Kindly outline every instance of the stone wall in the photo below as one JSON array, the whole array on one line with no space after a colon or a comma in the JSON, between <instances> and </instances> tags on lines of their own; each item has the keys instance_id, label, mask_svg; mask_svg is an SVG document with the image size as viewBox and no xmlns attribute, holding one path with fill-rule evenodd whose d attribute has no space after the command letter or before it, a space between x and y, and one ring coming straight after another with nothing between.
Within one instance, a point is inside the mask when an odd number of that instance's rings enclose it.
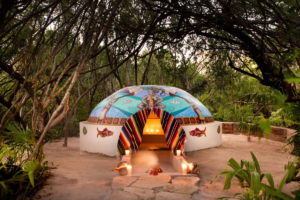
<instances>
[{"instance_id":1,"label":"stone wall","mask_svg":"<svg viewBox=\"0 0 300 200\"><path fill-rule=\"evenodd\" d=\"M268 135L268 139L285 143L287 139L293 135L295 131L294 129L290 129L281 127L271 126L271 132L269 136ZM230 122L223 122L222 124L222 128L223 134L240 134L239 130L238 129L238 123ZM266 136L267 135L263 134L263 137L266 138Z\"/></svg>"}]
</instances>

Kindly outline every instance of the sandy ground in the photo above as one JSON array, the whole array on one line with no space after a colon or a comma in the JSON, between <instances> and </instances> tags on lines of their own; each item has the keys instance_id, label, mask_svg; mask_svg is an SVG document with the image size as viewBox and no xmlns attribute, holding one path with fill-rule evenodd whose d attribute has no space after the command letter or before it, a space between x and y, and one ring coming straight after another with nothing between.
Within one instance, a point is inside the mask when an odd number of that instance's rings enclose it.
<instances>
[{"instance_id":1,"label":"sandy ground","mask_svg":"<svg viewBox=\"0 0 300 200\"><path fill-rule=\"evenodd\" d=\"M44 148L46 158L49 162L49 166L57 166L57 169L52 169L53 176L47 181L47 185L35 195L35 199L58 199L69 200L84 199L89 200L98 199L107 199L110 194L110 189L113 177L118 176L116 172L111 171L112 168L116 167L119 162L116 158L109 157L98 154L83 152L79 150L79 138L69 138L68 143L68 147L62 147L63 141L46 144ZM250 151L253 151L259 162L263 173L271 173L274 179L275 185L278 185L285 174L284 165L295 158L282 148L284 144L279 142L263 139L259 142L257 138L253 138L249 143L245 135L229 135L223 135L223 143L221 147L208 149L187 153L188 160L195 162L199 165L201 172L200 192L193 195L193 199L216 199L217 197L232 196L236 193L245 190L238 186L237 180L234 181L230 190L224 191L223 186L225 178L224 175L220 176L210 185L210 181L220 172L225 169L230 169L226 162L232 157L236 159L240 164L240 159L251 160ZM290 183L285 186L283 191L289 194L298 188L298 183Z\"/></svg>"}]
</instances>

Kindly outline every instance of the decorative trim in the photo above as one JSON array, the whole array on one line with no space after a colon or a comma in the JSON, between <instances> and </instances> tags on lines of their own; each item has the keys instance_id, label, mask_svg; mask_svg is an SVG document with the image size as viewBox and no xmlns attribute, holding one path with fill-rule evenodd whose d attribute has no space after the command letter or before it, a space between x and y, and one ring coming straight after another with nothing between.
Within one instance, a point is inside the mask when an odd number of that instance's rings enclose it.
<instances>
[{"instance_id":1,"label":"decorative trim","mask_svg":"<svg viewBox=\"0 0 300 200\"><path fill-rule=\"evenodd\" d=\"M89 116L91 117L88 118L88 122L95 123L97 123L98 119L98 117Z\"/></svg>"},{"instance_id":2,"label":"decorative trim","mask_svg":"<svg viewBox=\"0 0 300 200\"><path fill-rule=\"evenodd\" d=\"M182 118L176 118L176 120L177 120L179 124L183 124L183 122Z\"/></svg>"},{"instance_id":3,"label":"decorative trim","mask_svg":"<svg viewBox=\"0 0 300 200\"><path fill-rule=\"evenodd\" d=\"M190 124L190 122L189 118L183 118L184 124Z\"/></svg>"},{"instance_id":4,"label":"decorative trim","mask_svg":"<svg viewBox=\"0 0 300 200\"><path fill-rule=\"evenodd\" d=\"M113 118L107 118L103 120L106 121L107 124L112 124Z\"/></svg>"},{"instance_id":5,"label":"decorative trim","mask_svg":"<svg viewBox=\"0 0 300 200\"><path fill-rule=\"evenodd\" d=\"M89 122L97 124L109 125L114 126L122 126L125 124L128 119L129 118L107 118L100 123L99 122L97 117L90 116L88 120ZM197 117L180 117L175 119L179 122L179 124L186 126L189 125L203 124L211 122L214 122L213 117L205 117L205 120L201 120Z\"/></svg>"},{"instance_id":6,"label":"decorative trim","mask_svg":"<svg viewBox=\"0 0 300 200\"><path fill-rule=\"evenodd\" d=\"M196 124L196 119L194 118L190 118L191 125L192 124Z\"/></svg>"},{"instance_id":7,"label":"decorative trim","mask_svg":"<svg viewBox=\"0 0 300 200\"><path fill-rule=\"evenodd\" d=\"M121 118L120 123L122 125L124 125L128 119L126 118Z\"/></svg>"},{"instance_id":8,"label":"decorative trim","mask_svg":"<svg viewBox=\"0 0 300 200\"><path fill-rule=\"evenodd\" d=\"M205 120L201 120L197 117L186 117L182 118L176 118L179 124L186 126L187 125L205 124L206 123L212 122L214 121L212 117L205 117Z\"/></svg>"},{"instance_id":9,"label":"decorative trim","mask_svg":"<svg viewBox=\"0 0 300 200\"><path fill-rule=\"evenodd\" d=\"M121 119L118 118L114 118L113 120L113 124L119 124L119 120Z\"/></svg>"}]
</instances>

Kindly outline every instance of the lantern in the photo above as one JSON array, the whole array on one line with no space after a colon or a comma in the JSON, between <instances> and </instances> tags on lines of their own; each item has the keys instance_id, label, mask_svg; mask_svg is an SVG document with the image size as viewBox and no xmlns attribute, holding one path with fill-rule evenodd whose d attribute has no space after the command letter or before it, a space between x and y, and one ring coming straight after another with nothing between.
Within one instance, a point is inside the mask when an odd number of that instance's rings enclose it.
<instances>
[{"instance_id":1,"label":"lantern","mask_svg":"<svg viewBox=\"0 0 300 200\"><path fill-rule=\"evenodd\" d=\"M151 109L151 113L149 115L144 128L144 134L164 134L164 132L162 128L160 119Z\"/></svg>"}]
</instances>

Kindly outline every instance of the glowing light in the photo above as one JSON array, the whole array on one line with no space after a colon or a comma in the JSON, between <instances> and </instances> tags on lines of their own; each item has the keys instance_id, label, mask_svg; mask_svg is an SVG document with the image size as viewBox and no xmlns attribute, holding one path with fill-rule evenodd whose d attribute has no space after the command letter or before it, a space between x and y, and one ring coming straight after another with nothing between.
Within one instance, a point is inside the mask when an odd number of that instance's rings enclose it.
<instances>
[{"instance_id":1,"label":"glowing light","mask_svg":"<svg viewBox=\"0 0 300 200\"><path fill-rule=\"evenodd\" d=\"M127 165L127 175L130 176L132 175L132 166L131 165Z\"/></svg>"},{"instance_id":2,"label":"glowing light","mask_svg":"<svg viewBox=\"0 0 300 200\"><path fill-rule=\"evenodd\" d=\"M125 155L128 156L130 155L130 150L125 150Z\"/></svg>"},{"instance_id":3,"label":"glowing light","mask_svg":"<svg viewBox=\"0 0 300 200\"><path fill-rule=\"evenodd\" d=\"M184 163L182 163L182 171L183 175L186 175L187 173L187 165Z\"/></svg>"},{"instance_id":4,"label":"glowing light","mask_svg":"<svg viewBox=\"0 0 300 200\"><path fill-rule=\"evenodd\" d=\"M163 131L160 118L152 111L151 112L148 116L148 118L145 125L144 130L144 134L162 134L163 136L164 132L165 131Z\"/></svg>"},{"instance_id":5,"label":"glowing light","mask_svg":"<svg viewBox=\"0 0 300 200\"><path fill-rule=\"evenodd\" d=\"M177 150L177 156L181 156L181 150Z\"/></svg>"}]
</instances>

